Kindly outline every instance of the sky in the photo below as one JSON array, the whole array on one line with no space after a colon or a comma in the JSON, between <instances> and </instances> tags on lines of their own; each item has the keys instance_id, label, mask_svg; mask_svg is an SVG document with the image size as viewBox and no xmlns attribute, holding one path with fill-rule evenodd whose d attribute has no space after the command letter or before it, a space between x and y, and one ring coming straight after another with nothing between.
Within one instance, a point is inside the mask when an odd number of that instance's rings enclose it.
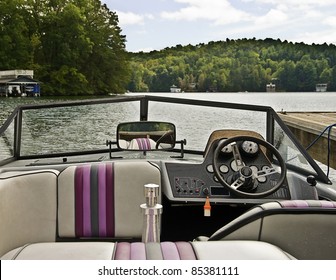
<instances>
[{"instance_id":1,"label":"sky","mask_svg":"<svg viewBox=\"0 0 336 280\"><path fill-rule=\"evenodd\" d=\"M100 0L107 5L109 9L116 12L119 18L119 25L122 30L122 34L126 36L126 49L131 52L159 50L178 45L196 45L200 43L230 39L254 38L259 39L270 38L310 44L336 44L336 0Z\"/></svg>"}]
</instances>

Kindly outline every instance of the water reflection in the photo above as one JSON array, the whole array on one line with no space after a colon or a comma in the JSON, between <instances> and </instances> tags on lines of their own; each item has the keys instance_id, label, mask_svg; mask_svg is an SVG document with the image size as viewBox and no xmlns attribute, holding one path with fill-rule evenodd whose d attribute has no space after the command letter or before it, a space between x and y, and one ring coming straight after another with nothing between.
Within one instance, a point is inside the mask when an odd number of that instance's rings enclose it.
<instances>
[{"instance_id":1,"label":"water reflection","mask_svg":"<svg viewBox=\"0 0 336 280\"><path fill-rule=\"evenodd\" d=\"M139 102L133 102L131 103L111 104L89 105L74 107L52 108L40 110L28 110L23 113L23 121L22 144L21 155L69 152L97 149L106 149L106 139L116 139L116 126L120 120L131 121L139 120Z\"/></svg>"}]
</instances>

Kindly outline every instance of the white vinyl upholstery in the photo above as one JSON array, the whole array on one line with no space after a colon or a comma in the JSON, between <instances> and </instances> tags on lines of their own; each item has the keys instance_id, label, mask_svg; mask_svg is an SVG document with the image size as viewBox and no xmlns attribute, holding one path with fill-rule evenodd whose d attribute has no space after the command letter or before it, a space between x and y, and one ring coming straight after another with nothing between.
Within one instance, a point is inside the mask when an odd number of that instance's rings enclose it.
<instances>
[{"instance_id":1,"label":"white vinyl upholstery","mask_svg":"<svg viewBox=\"0 0 336 280\"><path fill-rule=\"evenodd\" d=\"M270 202L255 207L245 213L217 231L208 239L209 241L222 240L252 240L270 243L281 248L298 259L336 259L336 237L335 233L336 227L336 202L316 200L294 200L290 201Z\"/></svg>"},{"instance_id":2,"label":"white vinyl upholstery","mask_svg":"<svg viewBox=\"0 0 336 280\"><path fill-rule=\"evenodd\" d=\"M113 255L115 243L107 242L61 242L53 243L42 243L28 244L22 247L13 250L4 255L1 259L4 260L109 260L113 259Z\"/></svg>"},{"instance_id":3,"label":"white vinyl upholstery","mask_svg":"<svg viewBox=\"0 0 336 280\"><path fill-rule=\"evenodd\" d=\"M289 260L294 258L279 248L271 244L263 242L258 241L234 240L231 241L217 241L199 242L195 241L191 242L198 260Z\"/></svg>"},{"instance_id":4,"label":"white vinyl upholstery","mask_svg":"<svg viewBox=\"0 0 336 280\"><path fill-rule=\"evenodd\" d=\"M37 171L24 173L20 172L20 175L14 173L1 175L0 182L0 256L13 249L24 245L28 243L41 242L50 242L55 241L56 235L56 193L57 171L45 170L47 171Z\"/></svg>"}]
</instances>

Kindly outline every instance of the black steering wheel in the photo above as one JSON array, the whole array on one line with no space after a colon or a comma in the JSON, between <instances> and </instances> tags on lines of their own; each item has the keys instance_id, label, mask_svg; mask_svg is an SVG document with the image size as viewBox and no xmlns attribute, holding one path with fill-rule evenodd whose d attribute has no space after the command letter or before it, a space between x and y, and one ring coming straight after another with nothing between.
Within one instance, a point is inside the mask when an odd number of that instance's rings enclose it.
<instances>
[{"instance_id":1,"label":"black steering wheel","mask_svg":"<svg viewBox=\"0 0 336 280\"><path fill-rule=\"evenodd\" d=\"M170 143L172 147L174 143L174 141L172 135L175 133L172 131L167 131L156 141L156 145L155 149L159 149L161 143L165 142L163 141L169 141L166 143Z\"/></svg>"},{"instance_id":2,"label":"black steering wheel","mask_svg":"<svg viewBox=\"0 0 336 280\"><path fill-rule=\"evenodd\" d=\"M213 166L215 175L219 182L232 193L240 197L251 198L260 198L268 196L277 191L282 185L286 177L286 165L281 155L274 146L262 139L250 136L239 136L220 141L214 152L213 159ZM245 141L248 141L256 143L261 146L266 148L266 150L269 154L273 155L278 162L281 171L276 170L269 161L269 167L256 171L251 168L251 166L245 165L243 160L237 143L241 143ZM232 176L225 175L221 172L219 159L223 148L227 149L229 147L232 152L237 171L230 175ZM258 178L267 178L268 176L272 176L272 184L270 183L266 190L262 191L258 191L259 183ZM280 173L275 180L273 177Z\"/></svg>"}]
</instances>

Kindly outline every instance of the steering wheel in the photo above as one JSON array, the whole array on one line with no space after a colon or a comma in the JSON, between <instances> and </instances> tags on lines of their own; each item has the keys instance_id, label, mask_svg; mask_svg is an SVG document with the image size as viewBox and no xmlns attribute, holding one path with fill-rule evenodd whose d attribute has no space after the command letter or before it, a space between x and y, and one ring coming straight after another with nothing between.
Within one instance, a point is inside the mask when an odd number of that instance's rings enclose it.
<instances>
[{"instance_id":1,"label":"steering wheel","mask_svg":"<svg viewBox=\"0 0 336 280\"><path fill-rule=\"evenodd\" d=\"M282 185L286 177L286 165L281 155L274 146L262 139L250 136L239 136L220 141L214 152L213 159L213 164L214 172L219 182L232 193L238 196L248 198L260 198L268 196L277 191ZM275 157L278 162L281 171L277 171L272 165L266 169L255 171L249 166L245 165L243 160L237 143L245 142L243 141L250 141L258 144L266 148L267 151ZM238 171L231 176L231 181L228 180L229 175L225 177L220 170L220 165L219 158L223 147L232 149L233 157ZM263 178L280 173L274 184L269 183L269 188L265 191L256 191L260 185L257 179L263 177ZM273 177L271 181L275 181Z\"/></svg>"},{"instance_id":2,"label":"steering wheel","mask_svg":"<svg viewBox=\"0 0 336 280\"><path fill-rule=\"evenodd\" d=\"M161 136L160 137L156 142L156 146L155 149L159 149L161 143L169 137L172 138L167 140L171 140L172 143L171 144L172 147L174 142L172 135L175 133L172 131L167 131Z\"/></svg>"}]
</instances>

